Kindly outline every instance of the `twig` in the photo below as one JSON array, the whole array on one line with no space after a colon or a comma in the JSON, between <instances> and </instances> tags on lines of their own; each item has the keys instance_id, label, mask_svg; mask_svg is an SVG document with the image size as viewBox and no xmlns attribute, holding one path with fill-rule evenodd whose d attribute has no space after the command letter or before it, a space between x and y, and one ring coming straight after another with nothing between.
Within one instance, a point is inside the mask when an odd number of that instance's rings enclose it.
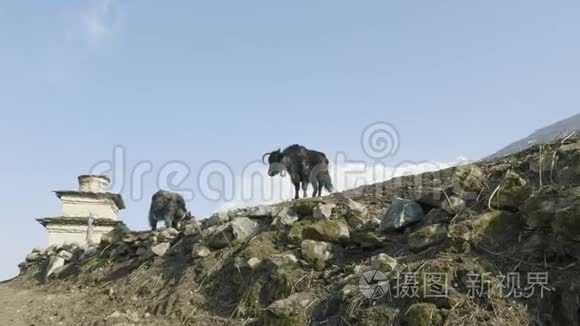
<instances>
[{"instance_id":1,"label":"twig","mask_svg":"<svg viewBox=\"0 0 580 326\"><path fill-rule=\"evenodd\" d=\"M501 187L502 183L506 180L508 175L511 173L511 169L508 169L507 173L506 171L506 174L502 180L493 192L490 197L488 203L488 207L491 211L492 210L492 206L491 205L494 197L497 193Z\"/></svg>"}]
</instances>

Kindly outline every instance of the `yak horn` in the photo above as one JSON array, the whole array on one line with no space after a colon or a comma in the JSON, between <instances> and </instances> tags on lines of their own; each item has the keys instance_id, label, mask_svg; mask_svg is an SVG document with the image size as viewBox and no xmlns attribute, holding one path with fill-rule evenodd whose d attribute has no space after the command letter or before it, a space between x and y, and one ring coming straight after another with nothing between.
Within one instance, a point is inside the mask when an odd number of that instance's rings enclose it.
<instances>
[{"instance_id":1,"label":"yak horn","mask_svg":"<svg viewBox=\"0 0 580 326\"><path fill-rule=\"evenodd\" d=\"M264 160L266 156L268 156L272 154L270 153L265 153L262 157L262 162L265 163L266 163Z\"/></svg>"}]
</instances>

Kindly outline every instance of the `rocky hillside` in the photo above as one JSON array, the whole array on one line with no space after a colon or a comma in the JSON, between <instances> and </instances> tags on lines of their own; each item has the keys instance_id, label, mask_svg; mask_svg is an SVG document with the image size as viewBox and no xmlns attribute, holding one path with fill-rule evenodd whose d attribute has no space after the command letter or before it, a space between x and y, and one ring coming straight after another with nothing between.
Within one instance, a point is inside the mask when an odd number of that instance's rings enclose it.
<instances>
[{"instance_id":1,"label":"rocky hillside","mask_svg":"<svg viewBox=\"0 0 580 326\"><path fill-rule=\"evenodd\" d=\"M10 297L0 309L0 320L15 325L404 325L412 326L477 325L576 325L580 323L578 304L580 297L580 177L580 139L548 144L541 153L533 149L498 160L397 179L318 199L309 199L215 214L201 224L189 223L178 230L168 229L157 232L135 232L119 229L108 235L98 247L85 250L71 246L34 251L25 259L20 277L0 285L0 296Z\"/></svg>"},{"instance_id":2,"label":"rocky hillside","mask_svg":"<svg viewBox=\"0 0 580 326\"><path fill-rule=\"evenodd\" d=\"M535 145L549 143L564 138L575 131L580 131L580 113L569 118L557 122L546 127L540 129L528 136L507 146L496 153L488 157L488 159L498 158L513 154L527 149Z\"/></svg>"}]
</instances>

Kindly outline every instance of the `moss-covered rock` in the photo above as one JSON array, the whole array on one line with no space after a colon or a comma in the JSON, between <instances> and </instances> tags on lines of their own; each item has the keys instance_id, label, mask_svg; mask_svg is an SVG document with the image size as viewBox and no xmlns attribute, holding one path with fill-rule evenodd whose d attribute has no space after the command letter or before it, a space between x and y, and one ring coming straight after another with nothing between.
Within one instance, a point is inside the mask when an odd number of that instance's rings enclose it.
<instances>
[{"instance_id":1,"label":"moss-covered rock","mask_svg":"<svg viewBox=\"0 0 580 326\"><path fill-rule=\"evenodd\" d=\"M303 238L307 239L337 243L347 243L350 239L350 232L348 226L343 222L339 220L330 220L328 221L320 221L304 227L302 234Z\"/></svg>"},{"instance_id":2,"label":"moss-covered rock","mask_svg":"<svg viewBox=\"0 0 580 326\"><path fill-rule=\"evenodd\" d=\"M450 214L455 215L460 213L466 209L466 201L461 198L454 196L452 196L442 202L441 207L443 210Z\"/></svg>"},{"instance_id":3,"label":"moss-covered rock","mask_svg":"<svg viewBox=\"0 0 580 326\"><path fill-rule=\"evenodd\" d=\"M434 317L437 317L438 310L436 306L432 304L424 303L419 303L411 306L408 310L404 318L408 326L426 326L435 325L434 321Z\"/></svg>"},{"instance_id":4,"label":"moss-covered rock","mask_svg":"<svg viewBox=\"0 0 580 326\"><path fill-rule=\"evenodd\" d=\"M454 190L457 194L462 194L465 192L480 192L483 188L486 182L484 174L482 170L478 167L474 165L463 165L455 168L454 173L452 179Z\"/></svg>"},{"instance_id":5,"label":"moss-covered rock","mask_svg":"<svg viewBox=\"0 0 580 326\"><path fill-rule=\"evenodd\" d=\"M509 172L501 183L491 202L493 208L500 209L517 209L529 198L531 191L527 181L519 175L513 172Z\"/></svg>"},{"instance_id":6,"label":"moss-covered rock","mask_svg":"<svg viewBox=\"0 0 580 326\"><path fill-rule=\"evenodd\" d=\"M392 272L397 266L397 261L396 259L385 254L380 254L371 258L371 265L374 270L378 270L383 272L388 273Z\"/></svg>"},{"instance_id":7,"label":"moss-covered rock","mask_svg":"<svg viewBox=\"0 0 580 326\"><path fill-rule=\"evenodd\" d=\"M471 221L473 231L472 235L475 242L478 242L485 239L495 244L502 243L506 235L516 234L520 227L521 222L519 216L503 211L491 211L480 215Z\"/></svg>"},{"instance_id":8,"label":"moss-covered rock","mask_svg":"<svg viewBox=\"0 0 580 326\"><path fill-rule=\"evenodd\" d=\"M262 260L270 257L280 253L275 247L274 240L275 236L275 232L265 232L260 234L248 242L246 247L242 250L241 254L245 259L256 258Z\"/></svg>"},{"instance_id":9,"label":"moss-covered rock","mask_svg":"<svg viewBox=\"0 0 580 326\"><path fill-rule=\"evenodd\" d=\"M411 250L417 252L429 247L435 245L442 243L447 237L447 231L446 227L440 224L435 224L426 226L408 235L408 242Z\"/></svg>"},{"instance_id":10,"label":"moss-covered rock","mask_svg":"<svg viewBox=\"0 0 580 326\"><path fill-rule=\"evenodd\" d=\"M554 169L558 184L568 186L576 186L580 185L580 165L577 163L580 162L580 142L575 142L570 144L566 144L560 147L556 155L557 160Z\"/></svg>"},{"instance_id":11,"label":"moss-covered rock","mask_svg":"<svg viewBox=\"0 0 580 326\"><path fill-rule=\"evenodd\" d=\"M320 204L324 203L324 201L318 198L304 198L306 199L302 199L294 201L292 205L293 210L298 214L298 216L302 218L307 217L312 217L314 208L318 206Z\"/></svg>"},{"instance_id":12,"label":"moss-covered rock","mask_svg":"<svg viewBox=\"0 0 580 326\"><path fill-rule=\"evenodd\" d=\"M508 239L512 235L517 233L521 226L521 220L519 216L505 211L491 211L479 215L472 219L461 222L450 226L448 235L453 245L458 249L466 250L473 244L477 244L483 241L489 242L493 245L497 245L502 243Z\"/></svg>"},{"instance_id":13,"label":"moss-covered rock","mask_svg":"<svg viewBox=\"0 0 580 326\"><path fill-rule=\"evenodd\" d=\"M366 326L376 326L393 325L395 321L397 315L397 311L395 308L384 305L379 305L363 310L357 319L357 325Z\"/></svg>"},{"instance_id":14,"label":"moss-covered rock","mask_svg":"<svg viewBox=\"0 0 580 326\"><path fill-rule=\"evenodd\" d=\"M296 265L294 260L288 257L275 256L270 258L265 259L253 269L250 274L242 278L247 282L240 284L239 289L241 293L241 297L237 312L240 317L259 317L267 306L278 300L284 299L296 291L306 290L307 284L299 281L304 278L305 272Z\"/></svg>"},{"instance_id":15,"label":"moss-covered rock","mask_svg":"<svg viewBox=\"0 0 580 326\"><path fill-rule=\"evenodd\" d=\"M384 242L386 237L375 232L369 231L356 231L351 234L351 242L358 245L362 248L379 248L384 246Z\"/></svg>"},{"instance_id":16,"label":"moss-covered rock","mask_svg":"<svg viewBox=\"0 0 580 326\"><path fill-rule=\"evenodd\" d=\"M294 244L299 244L302 242L303 238L303 231L305 227L314 223L310 220L303 220L301 221L293 224L287 234L287 241Z\"/></svg>"},{"instance_id":17,"label":"moss-covered rock","mask_svg":"<svg viewBox=\"0 0 580 326\"><path fill-rule=\"evenodd\" d=\"M319 270L323 270L327 263L333 256L332 251L332 245L326 242L317 241L311 240L304 240L301 245L301 249L302 255L308 262L314 265L315 269Z\"/></svg>"}]
</instances>

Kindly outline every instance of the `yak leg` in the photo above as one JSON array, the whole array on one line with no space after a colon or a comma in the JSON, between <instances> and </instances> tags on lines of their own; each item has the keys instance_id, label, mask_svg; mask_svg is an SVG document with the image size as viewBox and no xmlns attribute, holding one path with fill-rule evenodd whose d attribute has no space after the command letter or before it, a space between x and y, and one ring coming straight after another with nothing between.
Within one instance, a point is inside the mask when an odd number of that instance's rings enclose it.
<instances>
[{"instance_id":1,"label":"yak leg","mask_svg":"<svg viewBox=\"0 0 580 326\"><path fill-rule=\"evenodd\" d=\"M299 199L299 197L300 183L298 182L293 182L295 190L295 195L294 200Z\"/></svg>"},{"instance_id":2,"label":"yak leg","mask_svg":"<svg viewBox=\"0 0 580 326\"><path fill-rule=\"evenodd\" d=\"M152 231L156 231L157 225L157 221L154 217L153 219L150 219L150 224Z\"/></svg>"},{"instance_id":3,"label":"yak leg","mask_svg":"<svg viewBox=\"0 0 580 326\"><path fill-rule=\"evenodd\" d=\"M317 195L317 194L319 187L319 183L317 181L313 180L312 183L314 189L313 190L312 197L316 197Z\"/></svg>"},{"instance_id":4,"label":"yak leg","mask_svg":"<svg viewBox=\"0 0 580 326\"><path fill-rule=\"evenodd\" d=\"M307 192L308 188L308 183L306 182L302 182L303 198L309 197L308 196Z\"/></svg>"},{"instance_id":5,"label":"yak leg","mask_svg":"<svg viewBox=\"0 0 580 326\"><path fill-rule=\"evenodd\" d=\"M167 215L166 215L164 220L165 222L166 228L172 228L173 226L173 220L169 214Z\"/></svg>"},{"instance_id":6,"label":"yak leg","mask_svg":"<svg viewBox=\"0 0 580 326\"><path fill-rule=\"evenodd\" d=\"M318 185L318 192L317 196L320 197L322 196L322 191L323 185L324 184L320 183Z\"/></svg>"}]
</instances>

